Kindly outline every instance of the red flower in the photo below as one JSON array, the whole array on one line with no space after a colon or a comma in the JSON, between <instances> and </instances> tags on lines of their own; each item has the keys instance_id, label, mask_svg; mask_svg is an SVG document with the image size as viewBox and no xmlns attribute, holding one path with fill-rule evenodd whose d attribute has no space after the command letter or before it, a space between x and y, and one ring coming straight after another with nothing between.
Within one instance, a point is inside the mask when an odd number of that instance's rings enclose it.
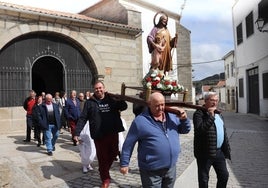
<instances>
[{"instance_id":1,"label":"red flower","mask_svg":"<svg viewBox=\"0 0 268 188\"><path fill-rule=\"evenodd\" d=\"M152 78L151 77L147 77L146 80L147 82L151 82Z\"/></svg>"},{"instance_id":2,"label":"red flower","mask_svg":"<svg viewBox=\"0 0 268 188\"><path fill-rule=\"evenodd\" d=\"M176 81L174 81L170 84L173 86L177 86L177 85Z\"/></svg>"},{"instance_id":3,"label":"red flower","mask_svg":"<svg viewBox=\"0 0 268 188\"><path fill-rule=\"evenodd\" d=\"M158 80L154 81L152 83L153 88L154 86L155 88L160 81Z\"/></svg>"},{"instance_id":4,"label":"red flower","mask_svg":"<svg viewBox=\"0 0 268 188\"><path fill-rule=\"evenodd\" d=\"M169 85L170 83L170 81L165 81L164 83L165 85Z\"/></svg>"}]
</instances>

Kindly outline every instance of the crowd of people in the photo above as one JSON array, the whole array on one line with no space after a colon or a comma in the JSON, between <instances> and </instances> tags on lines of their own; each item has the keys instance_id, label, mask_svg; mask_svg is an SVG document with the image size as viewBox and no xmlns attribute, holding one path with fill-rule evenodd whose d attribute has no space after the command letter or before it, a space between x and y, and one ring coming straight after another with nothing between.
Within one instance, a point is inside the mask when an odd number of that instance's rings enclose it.
<instances>
[{"instance_id":1,"label":"crowd of people","mask_svg":"<svg viewBox=\"0 0 268 188\"><path fill-rule=\"evenodd\" d=\"M69 97L65 97L67 96L65 92L56 92L53 97L50 93L41 92L43 93L37 97L35 91L31 90L23 105L26 112L26 138L24 142L31 142L31 133L34 129L34 138L37 142L39 148L41 144L46 145L47 155L52 156L54 151L56 150L56 142L62 130L64 129L70 132L70 139L74 147L78 145L80 153L83 173L87 173L89 170L93 170L91 164L97 156L100 175L102 182L102 187L108 187L111 179L109 172L111 166L114 161L117 161L124 141L124 137L122 132L126 130L126 125L125 121L121 116L121 111L127 109L127 104L125 101L116 99L112 97L106 92L104 84L100 81L97 81L94 86L94 92L92 95L90 91L78 94L75 90L71 90Z\"/></svg>"},{"instance_id":2,"label":"crowd of people","mask_svg":"<svg viewBox=\"0 0 268 188\"><path fill-rule=\"evenodd\" d=\"M182 108L175 108L176 114L165 111L165 97L159 92L154 92L149 97L147 107L142 107L136 104L133 105L133 112L135 117L131 124L125 139L122 133L127 127L125 122L120 113L128 108L127 103L123 100L109 94L106 90L103 82L97 81L94 85L94 90L93 94L89 91L77 94L76 90L71 91L69 97L63 92L56 92L53 97L51 94L42 92L40 96L36 97L36 93L32 89L29 93L29 95L25 100L23 106L26 111L26 137L24 142L31 142L31 131L34 130L34 137L37 141L38 148L43 143L46 147L48 156L52 156L56 148L56 142L62 128L70 132L70 139L74 147L79 145L83 174L93 169L91 165L96 155L98 162L98 169L102 183L101 187L105 188L109 187L111 180L110 169L114 161L120 159L120 172L126 175L129 171L130 161L133 150L136 143L138 144L137 153L138 163L142 187L156 187L170 188L174 187L176 176L176 165L180 151L180 144L179 135L189 133L191 129L191 123L186 111ZM217 111L218 97L216 93L208 93L205 97L205 103L202 109L197 109L193 116L194 132L194 155L197 160L199 188L208 188L209 174L211 166L214 168L218 178L217 187L222 188L226 188L229 175L226 166L226 158L231 160L230 148L222 114ZM149 51L152 55L151 69L160 69L168 72L172 70L172 58L171 49L176 47L177 37L171 38L167 26L168 18L166 14L163 14L148 36L147 40ZM41 132L43 135L41 139Z\"/></svg>"},{"instance_id":3,"label":"crowd of people","mask_svg":"<svg viewBox=\"0 0 268 188\"><path fill-rule=\"evenodd\" d=\"M39 148L41 144L45 145L48 155L51 156L56 149L56 142L62 128L70 132L70 140L75 147L78 143L80 152L82 169L83 173L93 170L92 163L97 157L102 187L108 187L111 181L111 177L109 172L113 162L120 158L120 172L126 175L129 171L130 160L135 144L138 143L138 162L141 180L143 187L173 187L176 179L176 165L180 151L179 135L188 133L191 129L191 124L186 112L183 108L175 108L180 113L176 114L170 113L165 111L165 97L159 92L152 93L148 100L148 106L135 113L135 117L130 126L125 139L122 132L128 129L124 120L121 116L121 112L127 109L127 103L120 99L110 95L106 92L104 83L98 80L94 86L94 91L87 100L84 93L80 93L76 97L76 91L72 90L69 97L66 97L65 93L59 94L58 92L53 96L48 93L37 97L35 92L31 90L23 105L26 111L26 138L23 142L30 142L32 129ZM217 111L218 98L217 94L210 92L205 97L204 109L197 109L193 116L194 132L194 155L197 160L199 187L208 187L209 173L211 166L215 169L218 178L217 187L226 187L228 179L228 171L226 167L226 159L231 159L230 148L222 114Z\"/></svg>"},{"instance_id":4,"label":"crowd of people","mask_svg":"<svg viewBox=\"0 0 268 188\"><path fill-rule=\"evenodd\" d=\"M59 134L63 134L63 130L70 132L72 136L73 145L76 147L77 143L73 141L73 137L76 123L83 109L83 106L86 100L84 97L84 93L79 93L78 99L76 96L76 91L74 90L70 92L70 97L67 97L66 92L56 92L53 97L52 94L43 92L38 96L37 95L34 90L31 90L28 97L24 100L23 106L26 112L26 138L22 141L26 142L30 142L32 137L31 133L33 132L33 137L37 142L37 147L40 147L42 145L46 145L47 150L47 154L51 156L55 150L55 144L59 135ZM88 90L86 93L90 93Z\"/></svg>"}]
</instances>

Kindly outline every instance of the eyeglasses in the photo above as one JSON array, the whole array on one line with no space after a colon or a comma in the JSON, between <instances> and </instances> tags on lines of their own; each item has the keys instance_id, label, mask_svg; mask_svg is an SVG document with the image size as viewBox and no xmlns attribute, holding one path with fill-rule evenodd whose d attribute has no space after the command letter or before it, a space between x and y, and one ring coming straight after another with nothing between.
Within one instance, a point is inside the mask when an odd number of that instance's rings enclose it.
<instances>
[{"instance_id":1,"label":"eyeglasses","mask_svg":"<svg viewBox=\"0 0 268 188\"><path fill-rule=\"evenodd\" d=\"M209 99L209 101L214 102L218 102L218 99Z\"/></svg>"}]
</instances>

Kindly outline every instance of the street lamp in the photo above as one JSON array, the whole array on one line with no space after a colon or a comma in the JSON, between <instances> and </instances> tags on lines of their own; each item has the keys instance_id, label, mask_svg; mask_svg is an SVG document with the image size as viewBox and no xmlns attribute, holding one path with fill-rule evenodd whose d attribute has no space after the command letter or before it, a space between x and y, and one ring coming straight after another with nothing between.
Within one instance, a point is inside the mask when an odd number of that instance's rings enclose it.
<instances>
[{"instance_id":1,"label":"street lamp","mask_svg":"<svg viewBox=\"0 0 268 188\"><path fill-rule=\"evenodd\" d=\"M256 26L257 24L257 29L261 32L268 32L268 30L264 30L263 28L265 23L265 20L262 18L258 18L255 22Z\"/></svg>"}]
</instances>

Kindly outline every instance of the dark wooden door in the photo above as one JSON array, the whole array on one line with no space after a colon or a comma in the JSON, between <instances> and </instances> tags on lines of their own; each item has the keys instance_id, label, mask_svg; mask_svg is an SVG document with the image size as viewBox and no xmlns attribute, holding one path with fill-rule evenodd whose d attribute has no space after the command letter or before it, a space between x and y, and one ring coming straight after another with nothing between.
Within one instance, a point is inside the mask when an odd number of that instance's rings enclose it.
<instances>
[{"instance_id":1,"label":"dark wooden door","mask_svg":"<svg viewBox=\"0 0 268 188\"><path fill-rule=\"evenodd\" d=\"M251 69L247 71L248 79L248 97L249 107L248 112L251 113L255 114L259 114L260 110L259 99L259 82L258 75L259 77L258 71L258 67Z\"/></svg>"}]
</instances>

